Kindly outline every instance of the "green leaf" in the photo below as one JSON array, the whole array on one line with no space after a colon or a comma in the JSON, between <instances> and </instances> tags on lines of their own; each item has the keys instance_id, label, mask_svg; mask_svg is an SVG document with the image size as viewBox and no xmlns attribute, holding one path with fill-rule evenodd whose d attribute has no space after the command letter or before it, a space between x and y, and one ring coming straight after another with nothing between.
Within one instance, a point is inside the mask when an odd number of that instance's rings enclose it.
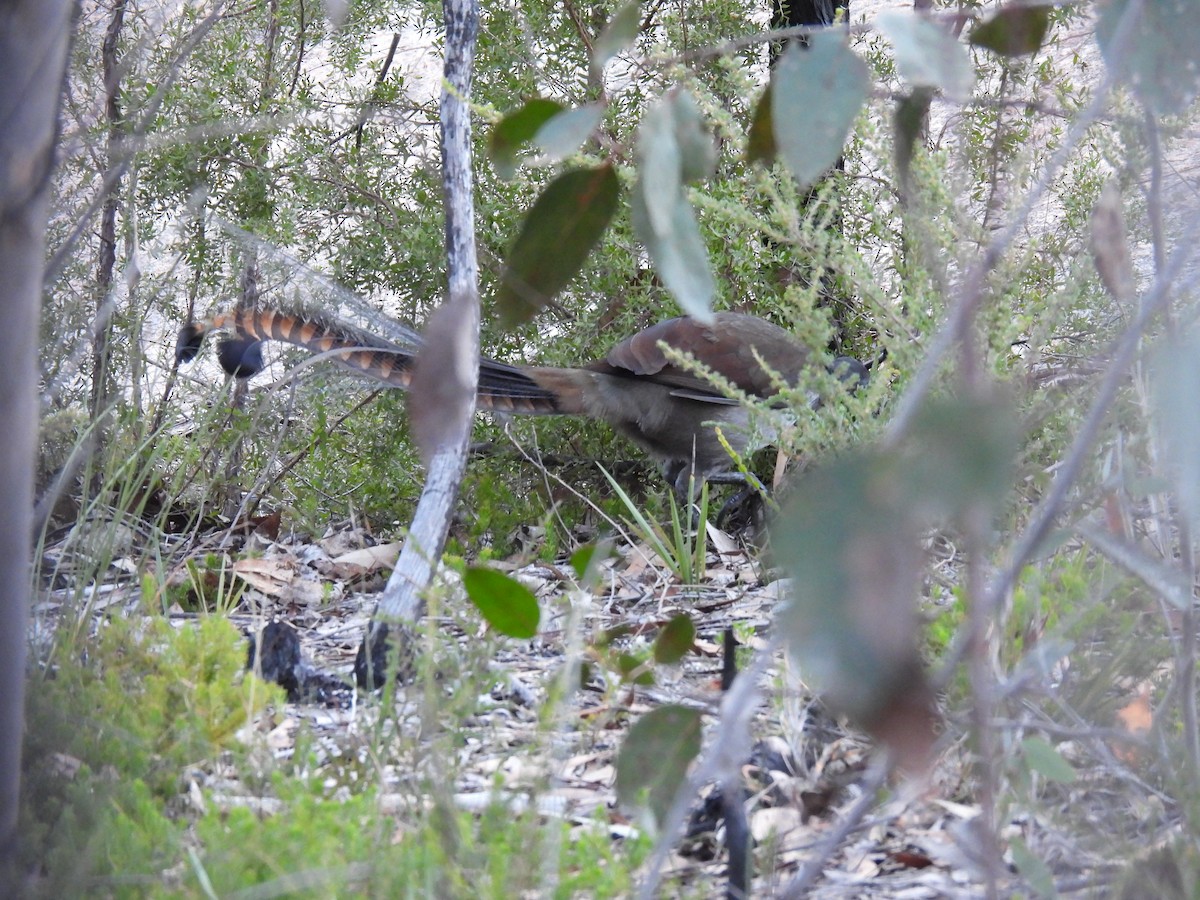
<instances>
[{"instance_id":1,"label":"green leaf","mask_svg":"<svg viewBox=\"0 0 1200 900\"><path fill-rule=\"evenodd\" d=\"M1031 771L1037 773L1050 780L1066 784L1074 782L1078 776L1074 769L1048 741L1037 736L1024 739L1021 745L1022 755L1025 763Z\"/></svg>"},{"instance_id":2,"label":"green leaf","mask_svg":"<svg viewBox=\"0 0 1200 900\"><path fill-rule=\"evenodd\" d=\"M993 16L977 25L968 37L971 43L1003 56L1014 57L1036 53L1042 46L1049 27L1049 6L1027 5L1014 3L1001 8Z\"/></svg>"},{"instance_id":3,"label":"green leaf","mask_svg":"<svg viewBox=\"0 0 1200 900\"><path fill-rule=\"evenodd\" d=\"M637 147L639 167L638 178L631 204L632 221L639 237L645 245L660 278L682 308L689 314L706 321L710 318L715 287L703 239L683 187L685 179L700 176L709 166L714 150L694 102L686 92L676 89L653 104L639 125Z\"/></svg>"},{"instance_id":4,"label":"green leaf","mask_svg":"<svg viewBox=\"0 0 1200 900\"><path fill-rule=\"evenodd\" d=\"M496 301L501 320L508 328L526 320L547 304L579 272L591 251L600 240L617 207L619 192L618 178L610 165L593 169L575 169L562 174L547 186L527 215L517 238L508 254Z\"/></svg>"},{"instance_id":5,"label":"green leaf","mask_svg":"<svg viewBox=\"0 0 1200 900\"><path fill-rule=\"evenodd\" d=\"M609 537L596 542L582 545L570 557L570 564L582 586L587 590L598 578L601 564L612 555L613 543Z\"/></svg>"},{"instance_id":6,"label":"green leaf","mask_svg":"<svg viewBox=\"0 0 1200 900\"><path fill-rule=\"evenodd\" d=\"M1197 48L1200 44L1200 4L1192 0L1112 0L1100 6L1095 34L1105 61L1135 91L1151 112L1157 115L1181 114L1195 96L1200 85L1200 67L1197 63ZM1129 35L1124 47L1118 46L1117 37L1124 30ZM1128 14L1135 17L1127 30L1120 27Z\"/></svg>"},{"instance_id":7,"label":"green leaf","mask_svg":"<svg viewBox=\"0 0 1200 900\"><path fill-rule=\"evenodd\" d=\"M578 579L583 580L590 566L597 550L597 544L593 543L589 543L581 546L571 555L569 562Z\"/></svg>"},{"instance_id":8,"label":"green leaf","mask_svg":"<svg viewBox=\"0 0 1200 900\"><path fill-rule=\"evenodd\" d=\"M769 83L755 106L748 135L746 154L747 163L761 162L769 167L776 159L777 147L774 132L772 110L772 89Z\"/></svg>"},{"instance_id":9,"label":"green leaf","mask_svg":"<svg viewBox=\"0 0 1200 900\"><path fill-rule=\"evenodd\" d=\"M637 36L641 22L640 5L638 0L632 0L619 8L594 42L590 67L592 78L598 82L605 66L610 60L633 43Z\"/></svg>"},{"instance_id":10,"label":"green leaf","mask_svg":"<svg viewBox=\"0 0 1200 900\"><path fill-rule=\"evenodd\" d=\"M701 715L699 711L676 705L669 705L648 712L633 726L622 745L617 759L616 788L619 802L628 808L647 807L660 827L669 812L675 794L686 779L687 769L701 749Z\"/></svg>"},{"instance_id":11,"label":"green leaf","mask_svg":"<svg viewBox=\"0 0 1200 900\"><path fill-rule=\"evenodd\" d=\"M916 601L920 586L920 533L897 486L903 474L902 461L897 454L860 451L817 469L801 479L770 534L775 560L792 575L790 600L778 614L777 626L811 681L834 708L854 716L860 724L872 717L893 694L898 674L909 669L916 646Z\"/></svg>"},{"instance_id":12,"label":"green leaf","mask_svg":"<svg viewBox=\"0 0 1200 900\"><path fill-rule=\"evenodd\" d=\"M643 686L650 686L654 684L654 678L652 670L647 665L648 659L643 656L628 652L623 652L618 654L615 661L617 670L625 682Z\"/></svg>"},{"instance_id":13,"label":"green leaf","mask_svg":"<svg viewBox=\"0 0 1200 900\"><path fill-rule=\"evenodd\" d=\"M898 452L860 451L804 475L772 530L771 543L777 560L791 575L790 599L777 616L776 627L802 666L807 681L816 686L831 709L847 715L893 751L898 766L916 774L929 765L937 733L936 695L925 673L918 642L917 602L922 582L922 530L903 491L906 461Z\"/></svg>"},{"instance_id":14,"label":"green leaf","mask_svg":"<svg viewBox=\"0 0 1200 900\"><path fill-rule=\"evenodd\" d=\"M544 154L535 161L539 165L549 165L569 156L581 147L603 119L605 109L603 105L596 103L562 111L551 118L541 127L534 138L534 142Z\"/></svg>"},{"instance_id":15,"label":"green leaf","mask_svg":"<svg viewBox=\"0 0 1200 900\"><path fill-rule=\"evenodd\" d=\"M668 105L672 118L674 131L680 154L680 174L684 182L701 180L711 175L715 167L717 155L715 142L693 97L688 91L677 88L668 95Z\"/></svg>"},{"instance_id":16,"label":"green leaf","mask_svg":"<svg viewBox=\"0 0 1200 900\"><path fill-rule=\"evenodd\" d=\"M771 77L771 114L776 145L788 167L804 188L811 185L835 164L869 90L870 80L866 66L849 48L841 36L830 33L812 35L809 49L803 49L797 45L789 46L779 58Z\"/></svg>"},{"instance_id":17,"label":"green leaf","mask_svg":"<svg viewBox=\"0 0 1200 900\"><path fill-rule=\"evenodd\" d=\"M1020 427L1015 410L1004 399L978 400L951 397L928 401L915 417L911 442L906 448L904 485L909 504L914 513L930 517L958 516L979 503L996 510L1012 484L1014 466L1020 443Z\"/></svg>"},{"instance_id":18,"label":"green leaf","mask_svg":"<svg viewBox=\"0 0 1200 900\"><path fill-rule=\"evenodd\" d=\"M639 181L631 199L631 216L635 229L651 257L658 275L684 311L703 321L710 320L712 301L716 290L704 243L690 205L681 193L672 199L662 198L655 209L657 222L653 221L644 193L659 195L643 176Z\"/></svg>"},{"instance_id":19,"label":"green leaf","mask_svg":"<svg viewBox=\"0 0 1200 900\"><path fill-rule=\"evenodd\" d=\"M517 580L501 572L484 567L469 567L463 577L464 586L469 598L490 625L499 632L510 637L525 639L534 637L537 633L540 617L540 610L536 599L531 591Z\"/></svg>"},{"instance_id":20,"label":"green leaf","mask_svg":"<svg viewBox=\"0 0 1200 900\"><path fill-rule=\"evenodd\" d=\"M603 104L593 104L567 109L553 100L535 98L505 117L490 131L488 153L499 176L506 181L514 177L518 164L524 161L540 166L550 165L574 153L590 136L602 120L605 110ZM542 152L534 161L526 159L531 144Z\"/></svg>"},{"instance_id":21,"label":"green leaf","mask_svg":"<svg viewBox=\"0 0 1200 900\"><path fill-rule=\"evenodd\" d=\"M1026 880L1039 898L1050 900L1059 896L1055 884L1053 873L1044 861L1032 853L1022 839L1014 837L1009 840L1009 846L1015 867Z\"/></svg>"},{"instance_id":22,"label":"green leaf","mask_svg":"<svg viewBox=\"0 0 1200 900\"><path fill-rule=\"evenodd\" d=\"M543 125L563 111L562 104L546 99L536 98L528 101L516 110L508 114L490 130L488 144L488 154L498 174L503 180L509 180L515 175L522 151L535 137Z\"/></svg>"},{"instance_id":23,"label":"green leaf","mask_svg":"<svg viewBox=\"0 0 1200 900\"><path fill-rule=\"evenodd\" d=\"M876 19L876 26L893 44L898 72L913 87L930 87L939 89L948 97L958 100L968 99L974 83L974 72L969 55L964 47L945 29L924 17L910 12L889 10L880 13Z\"/></svg>"},{"instance_id":24,"label":"green leaf","mask_svg":"<svg viewBox=\"0 0 1200 900\"><path fill-rule=\"evenodd\" d=\"M696 629L690 617L685 613L680 613L671 618L659 634L654 644L654 657L656 662L664 664L673 664L683 658L693 647L696 634Z\"/></svg>"},{"instance_id":25,"label":"green leaf","mask_svg":"<svg viewBox=\"0 0 1200 900\"><path fill-rule=\"evenodd\" d=\"M665 96L648 109L639 125L636 150L639 167L638 189L634 192L643 197L648 215L648 223L655 234L668 233L672 227L675 208L682 199L682 164L681 151L675 134L674 115Z\"/></svg>"}]
</instances>

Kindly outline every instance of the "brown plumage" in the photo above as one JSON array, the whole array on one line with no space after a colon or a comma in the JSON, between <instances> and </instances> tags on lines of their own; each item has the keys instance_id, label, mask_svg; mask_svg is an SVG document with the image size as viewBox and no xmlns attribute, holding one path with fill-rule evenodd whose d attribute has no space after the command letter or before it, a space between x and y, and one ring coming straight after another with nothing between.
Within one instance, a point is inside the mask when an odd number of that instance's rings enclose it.
<instances>
[{"instance_id":1,"label":"brown plumage","mask_svg":"<svg viewBox=\"0 0 1200 900\"><path fill-rule=\"evenodd\" d=\"M481 358L477 406L482 409L502 413L545 415L580 415L603 421L663 462L667 478L682 492L692 471L701 479L730 468L730 458L715 435L715 423L738 454L752 450L748 413L739 403L726 397L707 380L668 360L662 344L687 354L749 396L767 398L778 392L771 370L788 383L795 384L809 357L807 349L781 328L751 315L722 311L708 325L686 316L665 320L616 344L604 359L576 369L512 365ZM343 323L264 308L223 312L207 322L187 325L180 334L176 352L180 361L192 360L209 330L231 330L236 334L221 346L220 362L228 373L246 378L262 368L260 342L275 339L329 355L341 366L397 388L408 389L419 342L400 344ZM838 359L839 375L853 384L866 380L866 371L860 362L845 358Z\"/></svg>"}]
</instances>

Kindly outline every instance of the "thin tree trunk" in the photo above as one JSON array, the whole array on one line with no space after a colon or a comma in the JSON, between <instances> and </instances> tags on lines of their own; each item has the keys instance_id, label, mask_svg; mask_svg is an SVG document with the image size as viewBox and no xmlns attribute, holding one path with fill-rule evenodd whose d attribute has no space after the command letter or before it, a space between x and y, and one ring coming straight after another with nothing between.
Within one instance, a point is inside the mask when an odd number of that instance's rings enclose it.
<instances>
[{"instance_id":1,"label":"thin tree trunk","mask_svg":"<svg viewBox=\"0 0 1200 900\"><path fill-rule=\"evenodd\" d=\"M471 158L470 89L479 17L478 0L443 0L446 41L443 88L440 109L448 278L448 301L461 315L460 324L476 364L471 370L470 383L463 386L474 396L478 373L479 321L478 268L473 222L473 187ZM459 440L446 442L429 460L426 482L404 548L373 617L355 663L355 674L360 686L380 686L386 677L388 646L398 649L402 664L412 649L404 645L412 636L406 629L424 614L423 593L430 584L443 551L451 517L465 469L474 405L469 403ZM390 626L400 626L394 635L389 635Z\"/></svg>"},{"instance_id":2,"label":"thin tree trunk","mask_svg":"<svg viewBox=\"0 0 1200 900\"><path fill-rule=\"evenodd\" d=\"M66 66L72 6L68 0L8 0L0 5L0 273L0 315L5 323L0 332L0 422L5 423L0 438L0 641L0 896L15 896L21 891L16 862L21 746L24 730L24 692L28 619L31 595L31 536L38 413L38 321L45 251L45 229L57 126L57 113Z\"/></svg>"},{"instance_id":3,"label":"thin tree trunk","mask_svg":"<svg viewBox=\"0 0 1200 900\"><path fill-rule=\"evenodd\" d=\"M111 16L102 45L101 56L105 93L105 118L107 125L107 168L99 234L99 248L96 285L96 311L92 358L91 417L96 421L107 411L112 393L109 370L112 328L110 303L116 259L116 223L120 197L121 170L119 161L115 159L117 146L124 133L120 105L120 71L118 57L118 49L127 0L115 0ZM96 445L104 446L102 431Z\"/></svg>"},{"instance_id":4,"label":"thin tree trunk","mask_svg":"<svg viewBox=\"0 0 1200 900\"><path fill-rule=\"evenodd\" d=\"M276 46L278 38L278 0L270 0L267 25L264 39L266 54L256 111L260 116L270 107ZM240 480L244 448L243 439L238 437L227 459L223 482L232 492L223 499L223 514L232 521L242 508L241 491L233 488ZM237 306L245 309L257 305L260 298L259 281L261 276L258 249L248 242L245 248L246 258L241 276ZM230 406L236 410L244 409L249 387L245 380L237 380ZM259 171L267 166L269 155L269 144L264 142L251 157L251 171Z\"/></svg>"}]
</instances>

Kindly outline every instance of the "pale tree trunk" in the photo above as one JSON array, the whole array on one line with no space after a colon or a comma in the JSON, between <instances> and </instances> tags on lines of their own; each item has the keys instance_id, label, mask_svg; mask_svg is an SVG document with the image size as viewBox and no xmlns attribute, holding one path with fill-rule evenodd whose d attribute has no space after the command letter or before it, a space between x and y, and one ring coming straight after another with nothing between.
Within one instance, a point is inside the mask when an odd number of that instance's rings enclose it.
<instances>
[{"instance_id":1,"label":"pale tree trunk","mask_svg":"<svg viewBox=\"0 0 1200 900\"><path fill-rule=\"evenodd\" d=\"M0 331L0 473L0 896L16 895L20 890L16 862L21 741L23 736L26 645L30 601L34 471L38 417L38 319L45 251L45 229L60 95L65 73L72 6L68 0L1 0L0 5L0 274L0 315L5 325Z\"/></svg>"},{"instance_id":2,"label":"pale tree trunk","mask_svg":"<svg viewBox=\"0 0 1200 900\"><path fill-rule=\"evenodd\" d=\"M457 439L447 438L428 460L426 482L402 552L378 606L354 665L359 685L377 687L384 682L389 646L398 654L401 668L411 653L411 627L424 613L423 597L439 563L466 464L478 371L479 323L478 269L473 223L473 190L471 156L470 89L479 17L478 0L443 0L446 41L443 89L440 106L448 293L443 311L452 312L460 330L463 352L473 363L461 388L471 399L464 409Z\"/></svg>"}]
</instances>

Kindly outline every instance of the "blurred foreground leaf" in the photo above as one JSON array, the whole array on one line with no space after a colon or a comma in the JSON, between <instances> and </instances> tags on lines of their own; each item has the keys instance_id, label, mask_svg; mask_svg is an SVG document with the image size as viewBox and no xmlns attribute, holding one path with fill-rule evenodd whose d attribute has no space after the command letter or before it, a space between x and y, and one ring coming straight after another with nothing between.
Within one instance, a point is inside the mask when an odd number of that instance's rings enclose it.
<instances>
[{"instance_id":1,"label":"blurred foreground leaf","mask_svg":"<svg viewBox=\"0 0 1200 900\"><path fill-rule=\"evenodd\" d=\"M602 74L605 66L611 59L631 45L637 36L641 22L640 3L636 0L631 0L618 8L594 42L590 67L591 76L598 81Z\"/></svg>"},{"instance_id":2,"label":"blurred foreground leaf","mask_svg":"<svg viewBox=\"0 0 1200 900\"><path fill-rule=\"evenodd\" d=\"M694 102L686 91L675 90L653 105L644 116L638 131L637 153L639 162L638 179L631 202L631 211L634 227L650 255L659 277L686 313L706 321L711 317L712 300L716 290L703 238L683 185L707 173L714 158L711 138L704 127Z\"/></svg>"},{"instance_id":3,"label":"blurred foreground leaf","mask_svg":"<svg viewBox=\"0 0 1200 900\"><path fill-rule=\"evenodd\" d=\"M527 149L534 137L546 122L564 110L561 104L544 98L533 98L514 111L505 115L501 121L493 126L489 134L488 154L501 179L508 180L514 177L522 152Z\"/></svg>"},{"instance_id":4,"label":"blurred foreground leaf","mask_svg":"<svg viewBox=\"0 0 1200 900\"><path fill-rule=\"evenodd\" d=\"M969 39L972 44L983 47L1000 55L1014 57L1036 53L1042 46L1049 27L1050 6L1010 3L979 24L971 31Z\"/></svg>"},{"instance_id":5,"label":"blurred foreground leaf","mask_svg":"<svg viewBox=\"0 0 1200 900\"><path fill-rule=\"evenodd\" d=\"M647 805L656 823L661 824L669 811L673 798L686 777L689 765L699 752L701 745L701 715L699 711L676 705L667 705L651 711L640 718L627 735L617 759L616 786L618 800L624 806L634 808Z\"/></svg>"},{"instance_id":6,"label":"blurred foreground leaf","mask_svg":"<svg viewBox=\"0 0 1200 900\"><path fill-rule=\"evenodd\" d=\"M1155 116L1181 114L1195 96L1200 85L1200 67L1197 63L1197 49L1200 45L1200 4L1193 0L1111 0L1099 6L1096 36L1107 66L1114 68ZM1117 39L1122 31L1127 31L1128 39L1120 44ZM1126 28L1121 27L1127 17L1131 17Z\"/></svg>"},{"instance_id":7,"label":"blurred foreground leaf","mask_svg":"<svg viewBox=\"0 0 1200 900\"><path fill-rule=\"evenodd\" d=\"M876 25L893 44L897 68L902 77L914 88L936 88L950 98L961 101L969 98L974 82L974 70L968 53L952 34L940 25L924 17L908 11L888 10L877 15Z\"/></svg>"},{"instance_id":8,"label":"blurred foreground leaf","mask_svg":"<svg viewBox=\"0 0 1200 900\"><path fill-rule=\"evenodd\" d=\"M770 86L771 116L775 144L785 163L804 188L812 185L836 163L870 87L870 79L866 65L852 52L840 35L821 33L813 35L808 50L792 44L780 57L772 73Z\"/></svg>"},{"instance_id":9,"label":"blurred foreground leaf","mask_svg":"<svg viewBox=\"0 0 1200 900\"><path fill-rule=\"evenodd\" d=\"M1194 329L1174 340L1167 341L1155 353L1152 360L1154 409L1156 422L1163 445L1168 474L1174 485L1180 508L1192 523L1193 533L1200 524L1200 452L1200 406L1196 402L1200 384L1200 334Z\"/></svg>"},{"instance_id":10,"label":"blurred foreground leaf","mask_svg":"<svg viewBox=\"0 0 1200 900\"><path fill-rule=\"evenodd\" d=\"M656 662L669 664L677 662L690 651L695 641L696 629L690 617L685 613L679 613L670 619L659 634L654 644L654 657Z\"/></svg>"},{"instance_id":11,"label":"blurred foreground leaf","mask_svg":"<svg viewBox=\"0 0 1200 900\"><path fill-rule=\"evenodd\" d=\"M969 401L950 398L931 402L917 415L909 440L898 450L862 450L828 464L803 477L773 529L772 543L777 561L791 573L791 598L778 615L777 624L808 678L832 709L845 714L892 748L901 767L915 772L927 765L937 723L935 699L924 672L919 651L917 605L923 578L922 536L931 523L958 515L981 504L994 511L1008 491L1019 434L1012 410L1001 401Z\"/></svg>"}]
</instances>

